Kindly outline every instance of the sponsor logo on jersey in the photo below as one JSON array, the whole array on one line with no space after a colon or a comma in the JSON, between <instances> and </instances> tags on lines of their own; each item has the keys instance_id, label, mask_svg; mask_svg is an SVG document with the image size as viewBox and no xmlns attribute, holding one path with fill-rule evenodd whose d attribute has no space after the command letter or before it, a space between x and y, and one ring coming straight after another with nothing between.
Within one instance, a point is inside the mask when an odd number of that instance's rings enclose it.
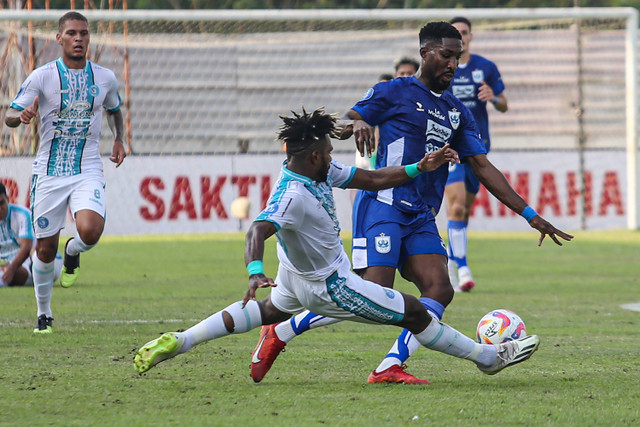
<instances>
[{"instance_id":1,"label":"sponsor logo on jersey","mask_svg":"<svg viewBox=\"0 0 640 427\"><path fill-rule=\"evenodd\" d=\"M37 220L37 224L39 228L44 229L46 229L47 228L49 224L49 220L45 217L39 217Z\"/></svg>"},{"instance_id":2,"label":"sponsor logo on jersey","mask_svg":"<svg viewBox=\"0 0 640 427\"><path fill-rule=\"evenodd\" d=\"M61 89L60 90L56 90L55 89L54 94L66 94L70 92L68 89Z\"/></svg>"},{"instance_id":3,"label":"sponsor logo on jersey","mask_svg":"<svg viewBox=\"0 0 640 427\"><path fill-rule=\"evenodd\" d=\"M463 75L454 78L453 82L456 83L469 83L470 81L468 77Z\"/></svg>"},{"instance_id":4,"label":"sponsor logo on jersey","mask_svg":"<svg viewBox=\"0 0 640 427\"><path fill-rule=\"evenodd\" d=\"M439 142L446 143L450 138L452 134L452 130L449 128L439 124L434 121L429 119L427 123L426 137L427 141L435 140ZM429 150L425 152L430 152Z\"/></svg>"},{"instance_id":5,"label":"sponsor logo on jersey","mask_svg":"<svg viewBox=\"0 0 640 427\"><path fill-rule=\"evenodd\" d=\"M417 111L423 112L425 111L422 104L420 102L416 102L417 107L416 110Z\"/></svg>"},{"instance_id":6,"label":"sponsor logo on jersey","mask_svg":"<svg viewBox=\"0 0 640 427\"><path fill-rule=\"evenodd\" d=\"M435 109L434 110L428 109L428 114L440 120L445 120L445 118L439 110Z\"/></svg>"},{"instance_id":7,"label":"sponsor logo on jersey","mask_svg":"<svg viewBox=\"0 0 640 427\"><path fill-rule=\"evenodd\" d=\"M475 83L482 83L484 80L484 74L483 70L477 69L472 71L472 78Z\"/></svg>"},{"instance_id":8,"label":"sponsor logo on jersey","mask_svg":"<svg viewBox=\"0 0 640 427\"><path fill-rule=\"evenodd\" d=\"M458 128L460 124L460 117L461 113L457 111L453 110L448 112L450 122L453 128L454 129L458 129Z\"/></svg>"},{"instance_id":9,"label":"sponsor logo on jersey","mask_svg":"<svg viewBox=\"0 0 640 427\"><path fill-rule=\"evenodd\" d=\"M381 236L376 236L375 239L375 247L377 252L383 254L389 253L391 249L391 246L390 237L383 234L379 235Z\"/></svg>"},{"instance_id":10,"label":"sponsor logo on jersey","mask_svg":"<svg viewBox=\"0 0 640 427\"><path fill-rule=\"evenodd\" d=\"M369 99L373 96L374 92L374 89L372 88L370 88L361 99L360 101L364 101Z\"/></svg>"},{"instance_id":11,"label":"sponsor logo on jersey","mask_svg":"<svg viewBox=\"0 0 640 427\"><path fill-rule=\"evenodd\" d=\"M452 87L452 92L455 97L459 99L471 98L475 96L475 86L473 85L455 85L453 86Z\"/></svg>"}]
</instances>

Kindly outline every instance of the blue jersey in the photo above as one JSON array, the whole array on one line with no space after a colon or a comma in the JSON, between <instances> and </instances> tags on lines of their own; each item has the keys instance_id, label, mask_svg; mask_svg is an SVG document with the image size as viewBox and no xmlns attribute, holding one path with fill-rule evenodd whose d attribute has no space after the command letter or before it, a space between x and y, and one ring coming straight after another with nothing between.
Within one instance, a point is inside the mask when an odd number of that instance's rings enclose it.
<instances>
[{"instance_id":1,"label":"blue jersey","mask_svg":"<svg viewBox=\"0 0 640 427\"><path fill-rule=\"evenodd\" d=\"M478 100L478 91L483 82L492 88L495 95L499 95L504 91L505 87L497 67L494 63L481 56L472 54L468 63L460 65L456 71L451 85L449 89L472 113L477 125L482 139L486 143L487 152L490 148L490 138L487 107L487 103L483 101Z\"/></svg>"},{"instance_id":2,"label":"blue jersey","mask_svg":"<svg viewBox=\"0 0 640 427\"><path fill-rule=\"evenodd\" d=\"M370 126L379 126L380 139L378 145L376 168L411 164L423 159L425 152L434 152L448 143L457 151L461 159L469 156L486 153L486 149L480 138L471 112L451 93L436 94L423 85L418 79L413 76L377 83L353 108ZM448 165L443 165L435 171L424 173L400 186L375 192L367 192L368 195L403 212L412 213L431 211L434 215L440 208L448 173Z\"/></svg>"}]
</instances>

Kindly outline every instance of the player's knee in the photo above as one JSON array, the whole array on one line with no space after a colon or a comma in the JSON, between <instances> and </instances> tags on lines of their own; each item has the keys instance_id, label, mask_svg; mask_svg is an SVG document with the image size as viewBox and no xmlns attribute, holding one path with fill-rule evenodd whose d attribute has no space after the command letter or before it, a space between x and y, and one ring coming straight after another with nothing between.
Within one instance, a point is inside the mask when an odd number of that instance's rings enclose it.
<instances>
[{"instance_id":1,"label":"player's knee","mask_svg":"<svg viewBox=\"0 0 640 427\"><path fill-rule=\"evenodd\" d=\"M399 325L413 332L420 332L427 326L430 320L430 317L422 303L415 297L405 297L405 313L403 321Z\"/></svg>"},{"instance_id":2,"label":"player's knee","mask_svg":"<svg viewBox=\"0 0 640 427\"><path fill-rule=\"evenodd\" d=\"M52 262L55 258L57 253L57 248L54 242L48 241L39 241L36 246L36 255L39 260L46 263Z\"/></svg>"},{"instance_id":3,"label":"player's knee","mask_svg":"<svg viewBox=\"0 0 640 427\"><path fill-rule=\"evenodd\" d=\"M81 240L88 246L93 246L97 244L101 236L103 229L88 228L90 229L78 229L78 234Z\"/></svg>"},{"instance_id":4,"label":"player's knee","mask_svg":"<svg viewBox=\"0 0 640 427\"><path fill-rule=\"evenodd\" d=\"M451 205L449 209L449 218L453 220L460 221L464 220L466 215L467 215L467 210L463 203L458 203L456 202Z\"/></svg>"}]
</instances>

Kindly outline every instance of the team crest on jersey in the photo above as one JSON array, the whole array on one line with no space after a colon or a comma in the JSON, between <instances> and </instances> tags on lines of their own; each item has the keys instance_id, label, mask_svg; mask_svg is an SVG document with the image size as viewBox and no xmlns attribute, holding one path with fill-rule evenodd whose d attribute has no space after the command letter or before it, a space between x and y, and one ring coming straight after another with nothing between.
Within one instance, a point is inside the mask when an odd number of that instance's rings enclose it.
<instances>
[{"instance_id":1,"label":"team crest on jersey","mask_svg":"<svg viewBox=\"0 0 640 427\"><path fill-rule=\"evenodd\" d=\"M373 96L374 92L374 89L372 88L370 88L361 99L360 101L364 101L369 99Z\"/></svg>"},{"instance_id":2,"label":"team crest on jersey","mask_svg":"<svg viewBox=\"0 0 640 427\"><path fill-rule=\"evenodd\" d=\"M385 292L387 296L389 299L393 299L395 298L395 294L392 290L388 289L385 289Z\"/></svg>"},{"instance_id":3,"label":"team crest on jersey","mask_svg":"<svg viewBox=\"0 0 640 427\"><path fill-rule=\"evenodd\" d=\"M96 85L91 85L88 90L89 90L89 94L94 97L97 97L100 92L99 87Z\"/></svg>"},{"instance_id":4,"label":"team crest on jersey","mask_svg":"<svg viewBox=\"0 0 640 427\"><path fill-rule=\"evenodd\" d=\"M484 74L483 70L477 69L472 71L472 78L475 83L479 84L483 82L484 80Z\"/></svg>"},{"instance_id":5,"label":"team crest on jersey","mask_svg":"<svg viewBox=\"0 0 640 427\"><path fill-rule=\"evenodd\" d=\"M391 248L391 244L390 237L383 234L379 235L381 236L376 236L375 239L375 247L377 252L380 253L385 254L390 252Z\"/></svg>"},{"instance_id":6,"label":"team crest on jersey","mask_svg":"<svg viewBox=\"0 0 640 427\"><path fill-rule=\"evenodd\" d=\"M455 108L453 111L449 111L448 113L450 122L454 130L458 129L460 122L460 118L461 112L455 111Z\"/></svg>"},{"instance_id":7,"label":"team crest on jersey","mask_svg":"<svg viewBox=\"0 0 640 427\"><path fill-rule=\"evenodd\" d=\"M49 220L45 217L39 217L37 220L37 224L39 228L44 229L46 229L47 228L49 224Z\"/></svg>"}]
</instances>

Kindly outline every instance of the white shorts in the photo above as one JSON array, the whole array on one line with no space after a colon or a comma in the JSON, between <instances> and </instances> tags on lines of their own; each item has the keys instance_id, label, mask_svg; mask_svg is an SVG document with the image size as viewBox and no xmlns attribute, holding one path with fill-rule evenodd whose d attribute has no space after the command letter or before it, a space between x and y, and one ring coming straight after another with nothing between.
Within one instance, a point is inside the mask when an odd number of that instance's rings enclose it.
<instances>
[{"instance_id":1,"label":"white shorts","mask_svg":"<svg viewBox=\"0 0 640 427\"><path fill-rule=\"evenodd\" d=\"M275 307L284 312L294 314L306 309L323 316L366 323L389 324L395 324L403 320L405 307L404 299L401 293L395 290L383 287L377 284L363 279L351 271L348 260L333 274L323 281L312 281L304 278L280 266L275 281L277 286L271 289L271 300Z\"/></svg>"},{"instance_id":2,"label":"white shorts","mask_svg":"<svg viewBox=\"0 0 640 427\"><path fill-rule=\"evenodd\" d=\"M36 239L44 238L52 236L59 232L65 225L67 207L71 210L73 217L79 210L93 210L104 218L106 214L106 203L105 180L101 171L91 171L71 176L59 176L33 175L31 186L31 200L33 223Z\"/></svg>"},{"instance_id":3,"label":"white shorts","mask_svg":"<svg viewBox=\"0 0 640 427\"><path fill-rule=\"evenodd\" d=\"M26 269L28 273L28 276L23 286L33 286L32 263L32 259L33 258L29 257L23 262L22 267ZM63 265L63 260L62 256L60 252L58 252L54 261L54 282L57 281L60 276ZM8 285L2 280L2 274L0 274L0 287ZM31 255L35 257L35 253Z\"/></svg>"}]
</instances>

